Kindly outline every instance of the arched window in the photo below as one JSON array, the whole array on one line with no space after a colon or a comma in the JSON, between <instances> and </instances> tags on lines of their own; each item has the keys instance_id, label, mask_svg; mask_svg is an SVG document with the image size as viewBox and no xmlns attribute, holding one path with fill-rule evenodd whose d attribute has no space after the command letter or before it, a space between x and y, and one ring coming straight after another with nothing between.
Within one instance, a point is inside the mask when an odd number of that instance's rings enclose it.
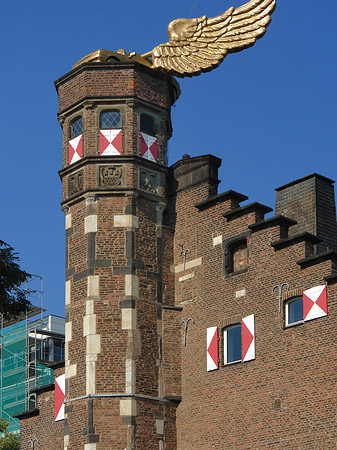
<instances>
[{"instance_id":1,"label":"arched window","mask_svg":"<svg viewBox=\"0 0 337 450\"><path fill-rule=\"evenodd\" d=\"M241 330L241 324L235 324L227 327L223 329L224 354L224 364L230 364L228 363L238 362L242 360L242 353Z\"/></svg>"},{"instance_id":2,"label":"arched window","mask_svg":"<svg viewBox=\"0 0 337 450\"><path fill-rule=\"evenodd\" d=\"M108 129L121 128L122 124L121 123L121 112L118 110L104 110L100 115L100 128L103 129Z\"/></svg>"},{"instance_id":3,"label":"arched window","mask_svg":"<svg viewBox=\"0 0 337 450\"><path fill-rule=\"evenodd\" d=\"M140 131L149 135L154 136L156 135L156 127L155 120L150 116L146 114L142 114L140 118Z\"/></svg>"},{"instance_id":4,"label":"arched window","mask_svg":"<svg viewBox=\"0 0 337 450\"><path fill-rule=\"evenodd\" d=\"M224 242L224 252L225 250L224 259L224 272L226 277L236 274L241 273L247 270L249 265L249 255L248 242L249 236L246 232L233 238L230 238Z\"/></svg>"},{"instance_id":5,"label":"arched window","mask_svg":"<svg viewBox=\"0 0 337 450\"><path fill-rule=\"evenodd\" d=\"M82 117L76 117L70 124L70 138L72 139L81 134L82 134L83 129L82 124Z\"/></svg>"}]
</instances>

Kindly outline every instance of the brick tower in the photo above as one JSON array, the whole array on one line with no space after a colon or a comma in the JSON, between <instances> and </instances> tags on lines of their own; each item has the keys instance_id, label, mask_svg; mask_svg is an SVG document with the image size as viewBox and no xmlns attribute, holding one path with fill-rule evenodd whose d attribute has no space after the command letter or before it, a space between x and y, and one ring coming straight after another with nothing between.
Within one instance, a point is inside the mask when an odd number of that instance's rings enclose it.
<instances>
[{"instance_id":1,"label":"brick tower","mask_svg":"<svg viewBox=\"0 0 337 450\"><path fill-rule=\"evenodd\" d=\"M81 61L68 73L55 82L59 98L59 118L63 131L63 167L60 173L63 192L62 206L66 220L66 388L64 449L71 450L171 449L175 447L175 393L164 389L162 338L163 330L163 304L174 304L173 296L163 290L163 277L169 277L170 253L164 257L163 247L172 241L172 231L163 226L162 218L166 202L166 146L171 134L170 108L179 95L179 86L171 77L155 71L118 53L111 53L109 62L91 58L91 62Z\"/></svg>"}]
</instances>

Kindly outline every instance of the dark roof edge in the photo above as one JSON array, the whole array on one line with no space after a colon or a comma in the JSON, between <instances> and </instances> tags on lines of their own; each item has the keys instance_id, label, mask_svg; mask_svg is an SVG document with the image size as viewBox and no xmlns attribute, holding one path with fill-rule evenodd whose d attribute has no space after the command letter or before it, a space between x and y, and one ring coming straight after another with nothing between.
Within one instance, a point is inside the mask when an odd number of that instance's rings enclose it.
<instances>
[{"instance_id":1,"label":"dark roof edge","mask_svg":"<svg viewBox=\"0 0 337 450\"><path fill-rule=\"evenodd\" d=\"M192 162L198 162L199 159L201 161L205 159L212 160L213 160L217 167L219 168L221 165L222 160L219 158L211 154L207 154L203 155L198 155L198 156L182 158L174 163L173 165L169 166L169 171L173 171L178 167L185 164ZM182 175L184 174L194 170L194 168L188 168L186 171L178 175Z\"/></svg>"},{"instance_id":2,"label":"dark roof edge","mask_svg":"<svg viewBox=\"0 0 337 450\"><path fill-rule=\"evenodd\" d=\"M249 198L245 195L232 190L229 190L225 192L213 197L208 198L208 199L198 203L194 205L194 206L200 210L208 209L210 207L214 206L215 204L219 204L227 200L232 199L237 199L239 203L248 199Z\"/></svg>"},{"instance_id":3,"label":"dark roof edge","mask_svg":"<svg viewBox=\"0 0 337 450\"><path fill-rule=\"evenodd\" d=\"M286 184L281 186L277 188L275 188L275 191L280 191L293 185L297 184L313 177L315 177L328 182L332 184L336 182L335 181L317 173L313 173L311 174L306 176L298 179Z\"/></svg>"},{"instance_id":4,"label":"dark roof edge","mask_svg":"<svg viewBox=\"0 0 337 450\"><path fill-rule=\"evenodd\" d=\"M254 202L247 205L234 209L223 214L223 215L227 220L231 220L241 216L247 214L251 211L260 211L264 213L265 214L270 212L274 209L267 206L257 202Z\"/></svg>"},{"instance_id":5,"label":"dark roof edge","mask_svg":"<svg viewBox=\"0 0 337 450\"><path fill-rule=\"evenodd\" d=\"M329 285L337 283L337 273L333 273L329 275L328 275L323 278L327 283Z\"/></svg>"},{"instance_id":6,"label":"dark roof edge","mask_svg":"<svg viewBox=\"0 0 337 450\"><path fill-rule=\"evenodd\" d=\"M279 215L272 217L248 226L248 228L252 230L253 232L260 231L260 230L274 226L280 225L284 225L288 227L289 227L298 223L294 220L282 215Z\"/></svg>"},{"instance_id":7,"label":"dark roof edge","mask_svg":"<svg viewBox=\"0 0 337 450\"><path fill-rule=\"evenodd\" d=\"M313 244L317 244L323 240L317 237L317 236L307 232L304 232L293 236L276 241L271 242L271 246L275 248L275 250L279 250L301 242L308 242Z\"/></svg>"},{"instance_id":8,"label":"dark roof edge","mask_svg":"<svg viewBox=\"0 0 337 450\"><path fill-rule=\"evenodd\" d=\"M333 250L331 250L326 252L320 253L314 256L302 259L298 261L297 260L297 264L301 266L301 269L324 262L328 260L332 260L336 262L337 262L337 252Z\"/></svg>"},{"instance_id":9,"label":"dark roof edge","mask_svg":"<svg viewBox=\"0 0 337 450\"><path fill-rule=\"evenodd\" d=\"M25 411L24 412L14 415L13 416L13 417L18 419L21 420L25 419L39 415L40 412L38 408L34 408L36 409Z\"/></svg>"}]
</instances>

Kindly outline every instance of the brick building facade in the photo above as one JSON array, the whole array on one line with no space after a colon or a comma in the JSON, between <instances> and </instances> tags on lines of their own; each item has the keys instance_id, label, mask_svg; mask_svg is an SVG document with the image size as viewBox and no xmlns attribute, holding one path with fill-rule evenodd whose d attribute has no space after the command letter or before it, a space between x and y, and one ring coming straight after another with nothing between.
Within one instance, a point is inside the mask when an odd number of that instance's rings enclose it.
<instances>
[{"instance_id":1,"label":"brick building facade","mask_svg":"<svg viewBox=\"0 0 337 450\"><path fill-rule=\"evenodd\" d=\"M184 156L169 169L166 164L166 146L171 134L170 108L179 95L179 85L171 78L115 53L111 62L84 62L56 82L60 105L59 118L63 131L62 205L66 219L66 325L64 450L132 450L253 449L324 450L336 448L336 360L335 353L337 305L336 218L333 181L316 173L277 189L275 216L264 219L273 209L257 202L240 205L249 197L231 190L218 195L220 158L209 155L194 157ZM31 419L22 421L21 428L25 427Z\"/></svg>"},{"instance_id":2,"label":"brick building facade","mask_svg":"<svg viewBox=\"0 0 337 450\"><path fill-rule=\"evenodd\" d=\"M35 449L44 449L63 450L63 435L64 425L63 421L55 421L54 411L55 401L55 379L64 373L64 362L59 362L55 363L50 363L49 367L53 369L53 383L37 388L30 390L32 397L36 395L36 407L15 416L20 419L20 449L33 448L30 446L34 443Z\"/></svg>"}]
</instances>

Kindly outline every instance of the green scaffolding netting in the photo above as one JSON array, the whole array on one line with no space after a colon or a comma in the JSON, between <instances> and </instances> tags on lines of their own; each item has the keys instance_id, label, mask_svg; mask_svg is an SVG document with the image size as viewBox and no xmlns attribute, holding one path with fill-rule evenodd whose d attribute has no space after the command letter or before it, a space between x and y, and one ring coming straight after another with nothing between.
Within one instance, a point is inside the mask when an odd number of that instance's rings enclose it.
<instances>
[{"instance_id":1,"label":"green scaffolding netting","mask_svg":"<svg viewBox=\"0 0 337 450\"><path fill-rule=\"evenodd\" d=\"M37 361L43 359L41 341L42 340L36 339L36 333L30 332L25 322L21 322L4 329L2 342L2 363L0 369L1 390L0 407L1 417L10 421L8 429L10 432L19 433L20 427L20 423L18 419L13 418L14 415L24 412L27 408L27 391L53 382L53 374L52 369L46 367Z\"/></svg>"}]
</instances>

